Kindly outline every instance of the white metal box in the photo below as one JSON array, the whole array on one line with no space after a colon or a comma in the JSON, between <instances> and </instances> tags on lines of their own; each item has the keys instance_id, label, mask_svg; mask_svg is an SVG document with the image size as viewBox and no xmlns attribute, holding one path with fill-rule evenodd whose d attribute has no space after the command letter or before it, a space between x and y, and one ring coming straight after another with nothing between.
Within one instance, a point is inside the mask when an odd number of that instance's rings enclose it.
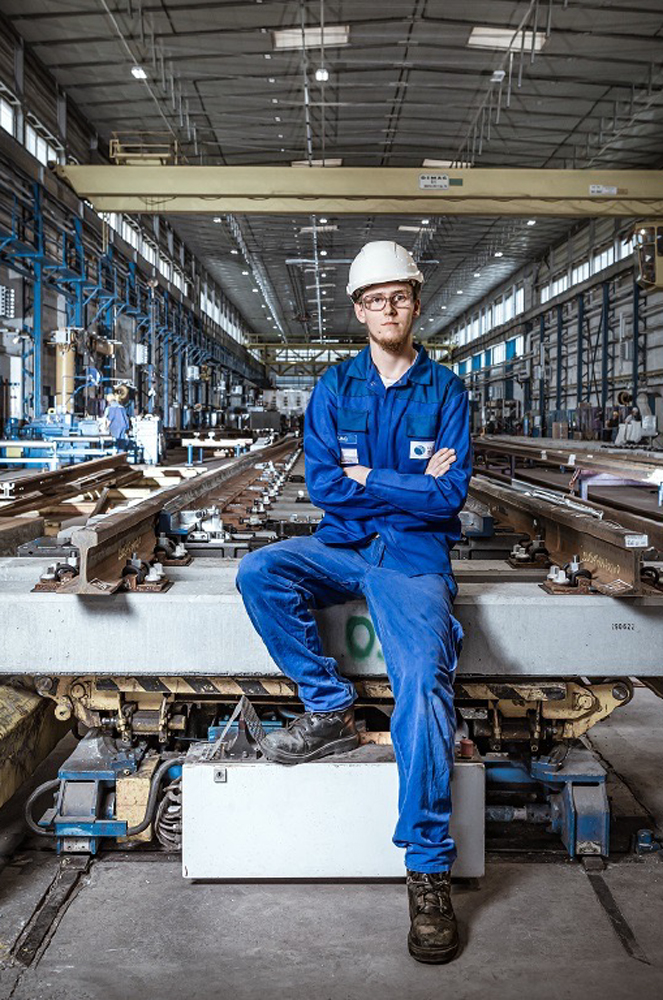
<instances>
[{"instance_id":1,"label":"white metal box","mask_svg":"<svg viewBox=\"0 0 663 1000\"><path fill-rule=\"evenodd\" d=\"M397 816L398 782L392 747L364 746L353 753L296 766L286 766L260 761L229 761L205 759L210 748L193 748L183 766L182 798L183 816L183 876L192 879L259 879L403 877L405 853L391 843ZM484 767L479 759L456 764L452 784L453 814L450 828L459 850L452 874L457 877L478 877L484 874L484 827L485 793Z\"/></svg>"}]
</instances>

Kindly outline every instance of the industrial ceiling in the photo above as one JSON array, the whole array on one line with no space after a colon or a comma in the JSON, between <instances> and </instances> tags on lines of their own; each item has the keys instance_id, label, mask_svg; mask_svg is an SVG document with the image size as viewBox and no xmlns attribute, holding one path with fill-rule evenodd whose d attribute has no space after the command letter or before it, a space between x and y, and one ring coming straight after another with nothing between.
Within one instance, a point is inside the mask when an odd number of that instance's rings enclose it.
<instances>
[{"instance_id":1,"label":"industrial ceiling","mask_svg":"<svg viewBox=\"0 0 663 1000\"><path fill-rule=\"evenodd\" d=\"M663 6L659 0L631 3L584 0L351 0L243 0L0 0L1 10L103 138L152 132L177 142L182 162L227 165L293 163L362 166L464 165L486 167L662 167L663 163ZM173 225L242 312L261 340L315 341L357 336L344 288L348 262L367 239L394 238L415 251L427 278L422 305L426 338L442 333L452 319L578 225L568 220L429 217L251 217L172 217Z\"/></svg>"}]
</instances>

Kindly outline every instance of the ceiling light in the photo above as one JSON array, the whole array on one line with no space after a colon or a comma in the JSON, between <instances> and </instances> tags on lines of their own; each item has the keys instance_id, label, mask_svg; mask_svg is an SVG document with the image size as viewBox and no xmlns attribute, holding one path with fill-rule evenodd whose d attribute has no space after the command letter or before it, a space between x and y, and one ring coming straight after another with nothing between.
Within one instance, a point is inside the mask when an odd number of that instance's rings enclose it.
<instances>
[{"instance_id":1,"label":"ceiling light","mask_svg":"<svg viewBox=\"0 0 663 1000\"><path fill-rule=\"evenodd\" d=\"M329 72L326 67L322 66L315 70L315 77L316 81L321 82L327 82L329 78Z\"/></svg>"},{"instance_id":2,"label":"ceiling light","mask_svg":"<svg viewBox=\"0 0 663 1000\"><path fill-rule=\"evenodd\" d=\"M274 77L271 77L267 79L270 84L274 84L276 81L276 79Z\"/></svg>"},{"instance_id":3,"label":"ceiling light","mask_svg":"<svg viewBox=\"0 0 663 1000\"><path fill-rule=\"evenodd\" d=\"M300 49L302 45L306 48L318 48L327 47L345 45L349 44L349 25L325 25L324 36L321 27L316 27L296 28L277 30L273 31L274 49Z\"/></svg>"},{"instance_id":4,"label":"ceiling light","mask_svg":"<svg viewBox=\"0 0 663 1000\"><path fill-rule=\"evenodd\" d=\"M476 278L480 277L481 276L481 272L474 272L473 276Z\"/></svg>"},{"instance_id":5,"label":"ceiling light","mask_svg":"<svg viewBox=\"0 0 663 1000\"><path fill-rule=\"evenodd\" d=\"M504 255L502 251L497 251L494 253L494 257L499 258L503 257Z\"/></svg>"},{"instance_id":6,"label":"ceiling light","mask_svg":"<svg viewBox=\"0 0 663 1000\"><path fill-rule=\"evenodd\" d=\"M248 270L244 270L241 272L243 276L247 276L249 275L249 271Z\"/></svg>"},{"instance_id":7,"label":"ceiling light","mask_svg":"<svg viewBox=\"0 0 663 1000\"><path fill-rule=\"evenodd\" d=\"M508 28L485 26L475 26L472 30L467 44L474 47L520 51L522 46L529 53L532 47L532 31L524 31L524 44L523 40L523 32ZM546 40L544 32L536 32L534 43L535 51L540 51Z\"/></svg>"},{"instance_id":8,"label":"ceiling light","mask_svg":"<svg viewBox=\"0 0 663 1000\"><path fill-rule=\"evenodd\" d=\"M463 294L463 290L461 289L459 290L457 290L456 294L461 295Z\"/></svg>"},{"instance_id":9,"label":"ceiling light","mask_svg":"<svg viewBox=\"0 0 663 1000\"><path fill-rule=\"evenodd\" d=\"M447 306L445 305L440 306L441 310L446 310L447 308Z\"/></svg>"},{"instance_id":10,"label":"ceiling light","mask_svg":"<svg viewBox=\"0 0 663 1000\"><path fill-rule=\"evenodd\" d=\"M453 161L446 159L433 159L427 158L423 160L422 167L450 167Z\"/></svg>"},{"instance_id":11,"label":"ceiling light","mask_svg":"<svg viewBox=\"0 0 663 1000\"><path fill-rule=\"evenodd\" d=\"M284 134L280 133L276 136L281 139L285 138L284 137Z\"/></svg>"},{"instance_id":12,"label":"ceiling light","mask_svg":"<svg viewBox=\"0 0 663 1000\"><path fill-rule=\"evenodd\" d=\"M322 166L331 167L341 166L343 161L342 158L326 158L325 160L319 159L313 159L309 162L308 160L301 160L291 161L291 165L294 167L324 167Z\"/></svg>"},{"instance_id":13,"label":"ceiling light","mask_svg":"<svg viewBox=\"0 0 663 1000\"><path fill-rule=\"evenodd\" d=\"M278 98L272 98L271 100L273 104L278 104Z\"/></svg>"},{"instance_id":14,"label":"ceiling light","mask_svg":"<svg viewBox=\"0 0 663 1000\"><path fill-rule=\"evenodd\" d=\"M421 220L421 224L425 226L429 225L430 221L431 220L427 218Z\"/></svg>"},{"instance_id":15,"label":"ceiling light","mask_svg":"<svg viewBox=\"0 0 663 1000\"><path fill-rule=\"evenodd\" d=\"M134 65L131 70L132 75L135 79L142 80L147 80L147 74L141 65Z\"/></svg>"},{"instance_id":16,"label":"ceiling light","mask_svg":"<svg viewBox=\"0 0 663 1000\"><path fill-rule=\"evenodd\" d=\"M281 122L281 120L282 120L280 116L275 116L274 120L277 122Z\"/></svg>"},{"instance_id":17,"label":"ceiling light","mask_svg":"<svg viewBox=\"0 0 663 1000\"><path fill-rule=\"evenodd\" d=\"M324 290L322 290L321 293L322 295L326 295L328 293Z\"/></svg>"},{"instance_id":18,"label":"ceiling light","mask_svg":"<svg viewBox=\"0 0 663 1000\"><path fill-rule=\"evenodd\" d=\"M326 256L327 256L327 250L322 249L321 251L320 249L319 255L323 257Z\"/></svg>"},{"instance_id":19,"label":"ceiling light","mask_svg":"<svg viewBox=\"0 0 663 1000\"><path fill-rule=\"evenodd\" d=\"M320 224L326 224L328 221L328 219L323 217L322 216L319 220Z\"/></svg>"},{"instance_id":20,"label":"ceiling light","mask_svg":"<svg viewBox=\"0 0 663 1000\"><path fill-rule=\"evenodd\" d=\"M326 278L327 274L326 272L322 272L321 275L322 278Z\"/></svg>"},{"instance_id":21,"label":"ceiling light","mask_svg":"<svg viewBox=\"0 0 663 1000\"><path fill-rule=\"evenodd\" d=\"M239 253L239 251L238 250L233 248L233 249L229 250L232 255L238 255Z\"/></svg>"},{"instance_id":22,"label":"ceiling light","mask_svg":"<svg viewBox=\"0 0 663 1000\"><path fill-rule=\"evenodd\" d=\"M299 235L304 234L318 232L316 233L330 232L334 232L338 230L338 225L327 225L320 225L316 227L312 226L304 227L303 226L299 232Z\"/></svg>"},{"instance_id":23,"label":"ceiling light","mask_svg":"<svg viewBox=\"0 0 663 1000\"><path fill-rule=\"evenodd\" d=\"M256 293L260 290L259 289L254 287L253 289L252 287L252 292Z\"/></svg>"},{"instance_id":24,"label":"ceiling light","mask_svg":"<svg viewBox=\"0 0 663 1000\"><path fill-rule=\"evenodd\" d=\"M428 322L433 322L434 320L433 316L432 318L431 316L428 320Z\"/></svg>"},{"instance_id":25,"label":"ceiling light","mask_svg":"<svg viewBox=\"0 0 663 1000\"><path fill-rule=\"evenodd\" d=\"M420 233L427 230L423 230L421 226L403 225L399 225L398 229L399 231L408 232Z\"/></svg>"},{"instance_id":26,"label":"ceiling light","mask_svg":"<svg viewBox=\"0 0 663 1000\"><path fill-rule=\"evenodd\" d=\"M504 69L497 69L499 70L494 70L490 78L490 82L495 83L502 83L506 75Z\"/></svg>"},{"instance_id":27,"label":"ceiling light","mask_svg":"<svg viewBox=\"0 0 663 1000\"><path fill-rule=\"evenodd\" d=\"M527 225L531 227L532 226L536 225L536 220L534 219L530 219L527 221Z\"/></svg>"},{"instance_id":28,"label":"ceiling light","mask_svg":"<svg viewBox=\"0 0 663 1000\"><path fill-rule=\"evenodd\" d=\"M272 57L270 53L265 53L264 56L265 59L270 60Z\"/></svg>"},{"instance_id":29,"label":"ceiling light","mask_svg":"<svg viewBox=\"0 0 663 1000\"><path fill-rule=\"evenodd\" d=\"M212 221L216 224L221 224L223 220L221 217L214 217Z\"/></svg>"}]
</instances>

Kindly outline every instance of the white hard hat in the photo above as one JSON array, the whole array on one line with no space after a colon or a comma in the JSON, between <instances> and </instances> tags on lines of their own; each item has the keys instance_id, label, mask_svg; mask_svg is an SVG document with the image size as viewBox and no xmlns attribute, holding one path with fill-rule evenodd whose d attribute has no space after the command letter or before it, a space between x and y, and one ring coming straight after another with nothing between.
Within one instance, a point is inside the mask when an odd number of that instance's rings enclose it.
<instances>
[{"instance_id":1,"label":"white hard hat","mask_svg":"<svg viewBox=\"0 0 663 1000\"><path fill-rule=\"evenodd\" d=\"M359 290L371 285L397 281L408 281L423 284L424 278L415 261L408 250L393 241L374 241L366 244L360 251L351 264L346 294L352 296Z\"/></svg>"}]
</instances>

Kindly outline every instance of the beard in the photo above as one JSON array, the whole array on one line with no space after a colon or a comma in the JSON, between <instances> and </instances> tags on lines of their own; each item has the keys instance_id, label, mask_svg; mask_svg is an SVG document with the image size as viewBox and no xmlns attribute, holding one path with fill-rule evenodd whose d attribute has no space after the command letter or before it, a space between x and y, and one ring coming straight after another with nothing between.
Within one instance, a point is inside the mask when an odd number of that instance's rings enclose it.
<instances>
[{"instance_id":1,"label":"beard","mask_svg":"<svg viewBox=\"0 0 663 1000\"><path fill-rule=\"evenodd\" d=\"M374 342L385 351L395 354L401 353L403 346L407 344L409 340L411 328L405 328L400 331L394 331L390 333L382 333L376 334L368 331L368 336L369 340Z\"/></svg>"}]
</instances>

